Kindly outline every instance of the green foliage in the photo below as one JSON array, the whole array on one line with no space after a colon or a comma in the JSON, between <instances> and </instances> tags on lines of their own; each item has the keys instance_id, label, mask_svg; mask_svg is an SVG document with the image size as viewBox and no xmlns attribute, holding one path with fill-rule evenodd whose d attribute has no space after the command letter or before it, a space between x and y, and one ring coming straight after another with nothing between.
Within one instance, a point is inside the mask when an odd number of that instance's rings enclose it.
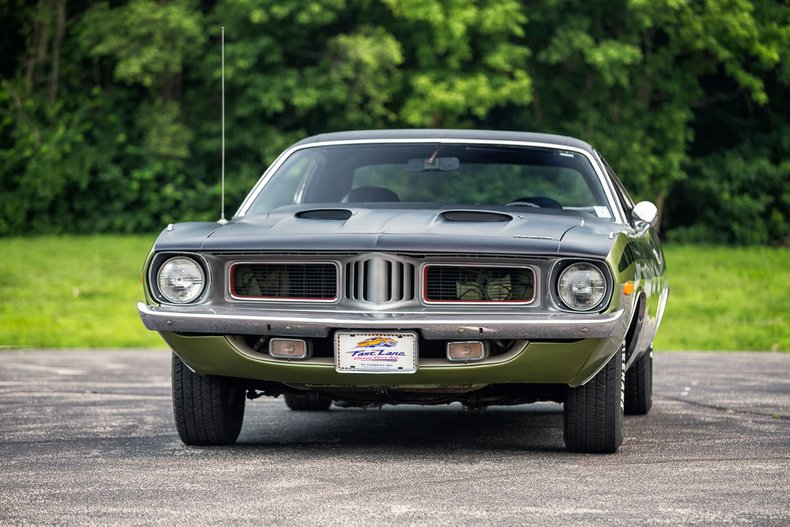
<instances>
[{"instance_id":1,"label":"green foliage","mask_svg":"<svg viewBox=\"0 0 790 527\"><path fill-rule=\"evenodd\" d=\"M475 125L475 119L484 120L492 109L508 105L523 106L531 101L531 79L523 67L531 52L522 42L526 17L519 2L512 0L492 0L474 3L458 1L384 0L396 19L392 26L407 49L406 76L408 80L406 97L400 113L404 124L416 127L467 127Z\"/></svg>"},{"instance_id":2,"label":"green foliage","mask_svg":"<svg viewBox=\"0 0 790 527\"><path fill-rule=\"evenodd\" d=\"M778 65L780 54L788 51L787 31L780 37L772 27L776 21L768 18L756 18L757 11L751 2L735 0L726 2L693 2L632 0L627 2L587 3L556 1L558 8L531 14L531 22L539 28L529 41L537 59L533 73L535 80L535 103L531 108L534 120L541 127L586 138L603 151L629 188L640 198L663 202L670 189L686 176L695 133L693 122L697 108L721 97L745 96L760 105L768 102L763 77ZM732 93L726 93L718 87L702 85L706 77L722 71L731 82Z\"/></svg>"},{"instance_id":3,"label":"green foliage","mask_svg":"<svg viewBox=\"0 0 790 527\"><path fill-rule=\"evenodd\" d=\"M130 84L139 83L148 88L171 81L173 77L181 73L187 56L193 56L205 40L201 14L195 11L196 3L189 0L163 3L150 0L132 0L126 4L112 9L105 3L99 3L87 11L78 28L80 40L90 57L111 57L114 61L113 75L116 80Z\"/></svg>"},{"instance_id":4,"label":"green foliage","mask_svg":"<svg viewBox=\"0 0 790 527\"><path fill-rule=\"evenodd\" d=\"M111 8L105 3L101 3L88 10L77 26L77 39L88 58L112 60L112 79L119 83L142 86L149 90L148 97L140 101L136 114L136 124L144 133L143 146L150 155L160 158L187 158L190 153L191 132L181 119L181 77L185 62L199 58L197 52L205 42L202 17L191 0L163 3L150 0L133 0L119 7Z\"/></svg>"},{"instance_id":5,"label":"green foliage","mask_svg":"<svg viewBox=\"0 0 790 527\"><path fill-rule=\"evenodd\" d=\"M790 8L777 0L616 0L611 2L487 0L141 0L68 3L64 0L12 1L0 9L2 26L11 28L0 65L0 235L15 233L136 231L156 229L165 221L214 218L218 215L219 137L219 27L226 27L227 152L228 200L230 211L283 148L308 134L347 129L414 127L455 127L543 131L572 135L588 140L604 153L636 198L656 201L663 214L663 225L675 239L759 243L786 241L790 219L787 203L787 89L790 84Z\"/></svg>"},{"instance_id":6,"label":"green foliage","mask_svg":"<svg viewBox=\"0 0 790 527\"><path fill-rule=\"evenodd\" d=\"M15 127L15 121L7 116L0 122L0 133L9 137L14 144L13 148L0 150L0 186L3 190L2 207L0 211L0 233L19 231L38 231L56 228L59 220L50 216L49 211L60 206L67 195L68 188L73 185L79 187L87 182L85 176L96 159L95 146L87 143L86 139L90 132L90 123L87 116L90 109L86 108L54 118L60 108L50 109L35 99L28 99L17 108L21 123ZM0 101L6 102L15 95L8 81L2 84L8 91L0 92Z\"/></svg>"},{"instance_id":7,"label":"green foliage","mask_svg":"<svg viewBox=\"0 0 790 527\"><path fill-rule=\"evenodd\" d=\"M324 81L324 86L319 85L312 98L302 101L294 100L294 104L306 107L318 103L318 99L326 99L325 103L329 111L336 111L362 126L374 126L378 123L394 121L395 115L387 105L393 97L401 81L401 73L398 68L404 61L401 44L382 28L364 26L357 33L339 35L328 43L328 55L322 59L323 64L319 68L325 72L317 77Z\"/></svg>"},{"instance_id":8,"label":"green foliage","mask_svg":"<svg viewBox=\"0 0 790 527\"><path fill-rule=\"evenodd\" d=\"M714 153L690 163L690 171L696 176L682 183L677 201L670 210L687 207L691 218L691 226L680 226L670 232L670 238L685 242L711 241L749 245L764 244L774 240L790 241L790 187L788 181L790 162L786 157L773 163L764 146L751 144L731 150Z\"/></svg>"}]
</instances>

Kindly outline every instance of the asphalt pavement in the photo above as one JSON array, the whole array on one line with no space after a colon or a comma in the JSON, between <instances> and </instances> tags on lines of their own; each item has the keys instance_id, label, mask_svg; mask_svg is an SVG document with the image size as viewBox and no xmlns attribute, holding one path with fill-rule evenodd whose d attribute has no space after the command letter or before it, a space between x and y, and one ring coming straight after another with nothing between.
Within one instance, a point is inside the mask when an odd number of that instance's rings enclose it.
<instances>
[{"instance_id":1,"label":"asphalt pavement","mask_svg":"<svg viewBox=\"0 0 790 527\"><path fill-rule=\"evenodd\" d=\"M626 437L618 455L570 455L563 449L561 405L549 403L466 412L458 405L435 407L398 406L372 410L334 408L326 413L291 412L280 398L250 401L239 443L231 447L186 447L178 440L172 420L169 380L169 351L42 351L0 351L0 525L168 524L295 525L585 525L698 524L790 525L790 353L657 353L655 358L654 407L648 416L626 417Z\"/></svg>"}]
</instances>

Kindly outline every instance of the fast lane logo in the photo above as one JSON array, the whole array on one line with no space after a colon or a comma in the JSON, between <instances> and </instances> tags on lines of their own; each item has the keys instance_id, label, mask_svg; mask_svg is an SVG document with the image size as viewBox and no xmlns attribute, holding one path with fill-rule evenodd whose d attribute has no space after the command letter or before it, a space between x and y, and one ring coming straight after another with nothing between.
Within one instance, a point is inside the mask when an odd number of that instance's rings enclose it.
<instances>
[{"instance_id":1,"label":"fast lane logo","mask_svg":"<svg viewBox=\"0 0 790 527\"><path fill-rule=\"evenodd\" d=\"M357 343L356 348L390 347L396 346L397 342L396 340L388 337L374 337L363 340Z\"/></svg>"},{"instance_id":2,"label":"fast lane logo","mask_svg":"<svg viewBox=\"0 0 790 527\"><path fill-rule=\"evenodd\" d=\"M359 342L353 350L347 352L354 360L363 361L372 361L397 362L398 357L406 357L406 352L389 349L397 345L397 340L386 337L372 337Z\"/></svg>"}]
</instances>

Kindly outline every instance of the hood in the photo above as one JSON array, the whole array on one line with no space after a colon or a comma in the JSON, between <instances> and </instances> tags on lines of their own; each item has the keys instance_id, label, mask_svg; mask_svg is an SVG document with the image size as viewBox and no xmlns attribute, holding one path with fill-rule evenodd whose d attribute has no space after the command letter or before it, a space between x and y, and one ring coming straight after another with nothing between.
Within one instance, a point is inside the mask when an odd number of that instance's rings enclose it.
<instances>
[{"instance_id":1,"label":"hood","mask_svg":"<svg viewBox=\"0 0 790 527\"><path fill-rule=\"evenodd\" d=\"M171 231L165 231L157 242L156 250L253 251L388 251L411 252L488 252L504 254L557 254L565 232L585 224L581 217L552 212L530 213L480 209L371 209L358 207L338 208L313 208L301 205L265 215L241 217L223 226L213 223L176 224Z\"/></svg>"}]
</instances>

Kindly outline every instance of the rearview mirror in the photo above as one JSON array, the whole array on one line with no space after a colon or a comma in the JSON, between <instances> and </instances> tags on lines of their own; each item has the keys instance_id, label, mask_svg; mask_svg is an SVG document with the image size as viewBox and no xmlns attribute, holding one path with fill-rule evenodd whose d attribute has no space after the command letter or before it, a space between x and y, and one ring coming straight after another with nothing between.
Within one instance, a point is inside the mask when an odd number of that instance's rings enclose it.
<instances>
[{"instance_id":1,"label":"rearview mirror","mask_svg":"<svg viewBox=\"0 0 790 527\"><path fill-rule=\"evenodd\" d=\"M646 201L642 201L635 205L632 211L632 216L636 223L642 223L652 227L657 220L658 212L657 207L652 202Z\"/></svg>"},{"instance_id":2,"label":"rearview mirror","mask_svg":"<svg viewBox=\"0 0 790 527\"><path fill-rule=\"evenodd\" d=\"M412 159L407 162L407 172L449 171L457 171L460 167L460 160L456 157L432 157L429 159Z\"/></svg>"}]
</instances>

